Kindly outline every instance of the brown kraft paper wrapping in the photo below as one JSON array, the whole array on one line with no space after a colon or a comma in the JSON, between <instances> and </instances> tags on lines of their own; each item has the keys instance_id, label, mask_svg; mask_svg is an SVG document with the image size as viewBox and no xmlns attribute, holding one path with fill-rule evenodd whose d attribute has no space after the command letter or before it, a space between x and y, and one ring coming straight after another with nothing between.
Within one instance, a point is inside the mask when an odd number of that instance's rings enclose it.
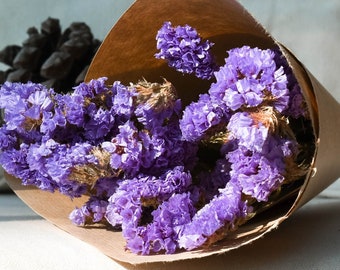
<instances>
[{"instance_id":1,"label":"brown kraft paper wrapping","mask_svg":"<svg viewBox=\"0 0 340 270\"><path fill-rule=\"evenodd\" d=\"M32 187L21 186L20 181L10 176L7 177L10 186L24 202L40 215L62 229L74 236L96 247L108 256L115 260L132 264L137 264L157 262L166 262L198 258L223 253L254 241L275 228L301 206L311 199L337 179L340 175L340 167L337 163L337 156L340 151L340 144L337 140L340 136L340 110L337 102L304 67L289 50L272 38L260 24L237 2L232 0L137 0L115 25L108 34L93 60L86 77L87 82L93 78L108 77L108 83L118 80L124 83L136 82L142 78L152 81L160 81L164 77L175 85L179 95L185 105L200 93L208 90L208 85L193 77L180 75L171 69L162 61L155 59L156 47L155 35L165 21L171 21L173 25L181 25L188 24L197 29L202 37L215 43L213 49L218 61L223 64L226 54L226 50L245 45L269 48L279 45L291 66L308 102L310 115L313 123L316 148L312 164L304 183L301 187L298 194L269 210L265 214L242 226L236 232L232 233L225 239L208 248L177 253L172 255L157 255L139 256L125 250L125 242L120 232L115 232L99 225L84 228L73 226L67 217L76 205L80 206L87 198L83 198L72 201L67 197L38 190Z\"/></svg>"}]
</instances>

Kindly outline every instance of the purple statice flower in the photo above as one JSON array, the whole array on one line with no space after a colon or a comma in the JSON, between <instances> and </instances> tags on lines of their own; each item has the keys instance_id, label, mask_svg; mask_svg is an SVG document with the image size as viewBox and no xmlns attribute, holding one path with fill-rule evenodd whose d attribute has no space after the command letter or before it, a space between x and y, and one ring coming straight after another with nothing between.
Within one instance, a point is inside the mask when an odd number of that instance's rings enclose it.
<instances>
[{"instance_id":1,"label":"purple statice flower","mask_svg":"<svg viewBox=\"0 0 340 270\"><path fill-rule=\"evenodd\" d=\"M198 102L193 102L184 109L183 115L179 122L182 133L183 139L187 141L196 141L200 140L205 137L210 130L216 126L222 124L226 124L229 117L227 113L220 107L212 101L208 94L200 94Z\"/></svg>"},{"instance_id":2,"label":"purple statice flower","mask_svg":"<svg viewBox=\"0 0 340 270\"><path fill-rule=\"evenodd\" d=\"M123 172L126 177L134 177L138 172L159 175L169 168L177 166L185 166L188 168L194 166L195 158L197 150L197 146L193 144L186 142L181 139L181 133L177 121L170 121L167 125L155 127L151 132L147 130L139 130L131 120L118 127L118 134L109 141L106 141L101 144L102 149L110 154L110 164L113 170Z\"/></svg>"},{"instance_id":3,"label":"purple statice flower","mask_svg":"<svg viewBox=\"0 0 340 270\"><path fill-rule=\"evenodd\" d=\"M130 223L132 227L136 227L138 223L141 219L142 213L140 198L137 193L130 193L131 187L129 187L129 181L119 181L118 184L119 185L117 189L108 200L109 204L108 204L105 216L107 220L113 227L125 225L126 228ZM136 184L136 181L131 181L130 185Z\"/></svg>"},{"instance_id":4,"label":"purple statice flower","mask_svg":"<svg viewBox=\"0 0 340 270\"><path fill-rule=\"evenodd\" d=\"M308 117L308 110L307 106L306 101L302 93L301 87L299 85L296 78L293 73L292 69L288 63L285 57L283 56L281 51L278 48L274 50L275 54L275 60L278 66L282 66L288 82L287 87L289 90L289 104L283 112L284 115L290 116L294 118L304 117Z\"/></svg>"},{"instance_id":5,"label":"purple statice flower","mask_svg":"<svg viewBox=\"0 0 340 270\"><path fill-rule=\"evenodd\" d=\"M6 82L0 89L0 108L4 109L4 120L6 123L6 128L9 130L15 130L24 137L29 137L37 131L43 112L49 111L54 107L51 96L55 93L39 84L29 83L25 84L21 83L12 83ZM34 136L39 137L36 133Z\"/></svg>"},{"instance_id":6,"label":"purple statice flower","mask_svg":"<svg viewBox=\"0 0 340 270\"><path fill-rule=\"evenodd\" d=\"M273 73L276 69L276 65L273 59L274 57L274 52L268 49L264 50L257 48L252 48L248 46L244 46L232 49L228 51L228 57L225 61L245 77L253 78L260 77L262 81L266 81L271 82L271 80Z\"/></svg>"},{"instance_id":7,"label":"purple statice flower","mask_svg":"<svg viewBox=\"0 0 340 270\"><path fill-rule=\"evenodd\" d=\"M34 182L28 183L31 185L35 185L38 189L46 191L53 192L58 189L58 186L53 179L52 179L47 175L42 174L40 171L34 171Z\"/></svg>"},{"instance_id":8,"label":"purple statice flower","mask_svg":"<svg viewBox=\"0 0 340 270\"><path fill-rule=\"evenodd\" d=\"M94 104L89 106L88 106L86 111L89 119L84 124L84 136L86 140L91 141L96 141L105 137L110 132L113 127L114 123L114 115L108 110L101 108L97 109L97 108Z\"/></svg>"},{"instance_id":9,"label":"purple statice flower","mask_svg":"<svg viewBox=\"0 0 340 270\"><path fill-rule=\"evenodd\" d=\"M75 94L64 94L59 100L59 106L61 106L63 112L68 123L79 127L82 127L84 123L85 111L85 100L83 96Z\"/></svg>"},{"instance_id":10,"label":"purple statice flower","mask_svg":"<svg viewBox=\"0 0 340 270\"><path fill-rule=\"evenodd\" d=\"M91 215L86 205L81 206L83 207L78 208L78 207L73 210L69 215L69 219L73 222L72 223L78 226L82 226L86 225L87 221L90 217Z\"/></svg>"},{"instance_id":11,"label":"purple statice flower","mask_svg":"<svg viewBox=\"0 0 340 270\"><path fill-rule=\"evenodd\" d=\"M240 146L243 146L250 150L254 151L261 152L264 144L269 136L269 129L261 122L256 121L251 117L250 113L244 112L235 112L231 117L229 122L227 126L229 133L229 139L237 139Z\"/></svg>"},{"instance_id":12,"label":"purple statice flower","mask_svg":"<svg viewBox=\"0 0 340 270\"><path fill-rule=\"evenodd\" d=\"M69 218L72 222L74 224L78 226L83 226L90 223L97 223L102 221L105 217L106 208L108 204L108 202L107 201L102 199L95 196L91 196L89 200L81 207L79 208L77 207L70 213Z\"/></svg>"},{"instance_id":13,"label":"purple statice flower","mask_svg":"<svg viewBox=\"0 0 340 270\"><path fill-rule=\"evenodd\" d=\"M237 149L228 153L226 157L231 164L231 170L230 172L231 180L229 181L238 183L241 187L243 193L250 196L258 201L267 201L270 194L280 186L285 181L285 173L286 167L285 160L292 155L294 151L296 151L293 141L286 139L273 136L268 137L264 145L261 152L254 152L240 145Z\"/></svg>"},{"instance_id":14,"label":"purple statice flower","mask_svg":"<svg viewBox=\"0 0 340 270\"><path fill-rule=\"evenodd\" d=\"M113 91L106 86L105 83L107 79L105 76L98 79L94 79L87 83L82 83L78 86L74 87L74 92L68 97L64 98L64 105L65 117L70 124L75 125L84 129L83 133L86 140L95 141L105 137L110 132L114 122L114 114L111 110L112 106L112 99Z\"/></svg>"},{"instance_id":15,"label":"purple statice flower","mask_svg":"<svg viewBox=\"0 0 340 270\"><path fill-rule=\"evenodd\" d=\"M177 119L182 107L181 102L181 100L177 99L173 102L172 106L165 107L160 110L156 110L151 106L147 103L143 104L140 104L136 107L135 114L139 123L143 124L144 128L150 131L151 132L153 132L153 129L156 129L160 126L164 126L165 122L167 124L169 120L173 118Z\"/></svg>"},{"instance_id":16,"label":"purple statice flower","mask_svg":"<svg viewBox=\"0 0 340 270\"><path fill-rule=\"evenodd\" d=\"M111 197L116 190L118 186L118 183L117 183L120 178L116 177L100 177L96 182L94 186L95 196L102 198L107 198Z\"/></svg>"},{"instance_id":17,"label":"purple statice flower","mask_svg":"<svg viewBox=\"0 0 340 270\"><path fill-rule=\"evenodd\" d=\"M162 202L157 209L152 212L152 222L144 226L139 226L135 228L131 228L126 234L127 242L127 247L133 252L137 254L147 255L151 253L157 253L163 251L167 254L172 254L177 250L178 246L177 240L179 232L184 225L190 222L192 217L196 211L192 201L190 193L183 193L179 194L174 194L167 200Z\"/></svg>"},{"instance_id":18,"label":"purple statice flower","mask_svg":"<svg viewBox=\"0 0 340 270\"><path fill-rule=\"evenodd\" d=\"M118 81L117 81L113 83L112 90L113 94L112 101L112 108L114 113L121 118L125 120L130 119L132 116L135 109L134 99L137 95L137 94L134 87L128 87L122 84Z\"/></svg>"},{"instance_id":19,"label":"purple statice flower","mask_svg":"<svg viewBox=\"0 0 340 270\"><path fill-rule=\"evenodd\" d=\"M111 139L111 142L107 141L102 144L102 148L110 154L110 164L113 169L117 171L122 170L127 177L133 177L139 171L141 164L141 155L143 148L142 144L138 137L138 130L132 121L128 121L119 127L119 133L115 137Z\"/></svg>"},{"instance_id":20,"label":"purple statice flower","mask_svg":"<svg viewBox=\"0 0 340 270\"><path fill-rule=\"evenodd\" d=\"M172 194L184 192L191 184L192 180L190 172L185 171L183 167L178 166L158 177L149 175L139 175L132 179L121 180L116 191L109 199L109 204L107 208L106 219L114 226L122 224L123 228L135 227L138 225L143 213L142 208L143 205L152 206L156 203L157 204L169 198Z\"/></svg>"},{"instance_id":21,"label":"purple statice flower","mask_svg":"<svg viewBox=\"0 0 340 270\"><path fill-rule=\"evenodd\" d=\"M282 113L289 116L291 116L294 118L304 117L308 118L309 113L308 111L308 107L306 103L306 101L303 95L300 87L298 83L297 82L291 86L291 90L289 96L290 96L288 108Z\"/></svg>"},{"instance_id":22,"label":"purple statice flower","mask_svg":"<svg viewBox=\"0 0 340 270\"><path fill-rule=\"evenodd\" d=\"M43 86L32 82L23 83L6 81L2 86L1 84L1 102L5 100L6 96L13 96L11 95L18 96L24 100L28 99L29 96L38 89L43 88Z\"/></svg>"},{"instance_id":23,"label":"purple statice flower","mask_svg":"<svg viewBox=\"0 0 340 270\"><path fill-rule=\"evenodd\" d=\"M46 162L48 158L50 158L54 151L55 150L59 147L58 143L51 139L47 140L47 141L39 143L31 144L28 151L27 156L27 162L29 166L32 171L39 171L43 174L47 175L46 168Z\"/></svg>"},{"instance_id":24,"label":"purple statice flower","mask_svg":"<svg viewBox=\"0 0 340 270\"><path fill-rule=\"evenodd\" d=\"M78 96L78 95L89 99L93 98L99 94L104 93L108 91L108 88L105 83L106 83L107 79L106 77L99 77L101 78L91 80L87 83L83 82L73 88L74 89L73 94Z\"/></svg>"},{"instance_id":25,"label":"purple statice flower","mask_svg":"<svg viewBox=\"0 0 340 270\"><path fill-rule=\"evenodd\" d=\"M108 204L107 200L100 199L93 196L92 196L87 204L89 209L92 214L92 221L95 223L102 221L105 217L106 209Z\"/></svg>"},{"instance_id":26,"label":"purple statice flower","mask_svg":"<svg viewBox=\"0 0 340 270\"><path fill-rule=\"evenodd\" d=\"M55 143L51 139L45 143L39 143L31 144L28 149L26 159L29 169L35 176L35 181L29 184L34 185L44 190L48 190L52 192L56 190L58 186L51 178L47 172L46 165L47 159L52 153ZM51 183L54 182L54 184Z\"/></svg>"},{"instance_id":27,"label":"purple statice flower","mask_svg":"<svg viewBox=\"0 0 340 270\"><path fill-rule=\"evenodd\" d=\"M183 226L179 233L178 243L180 248L183 248L189 250L195 249L205 243L210 237L214 237L215 233L221 228L234 229L240 221L244 220L251 211L251 207L248 206L246 202L242 200L242 192L239 186L232 182L228 182L224 189L220 189L219 195L215 196L211 201L203 206L193 217L191 221Z\"/></svg>"},{"instance_id":28,"label":"purple statice flower","mask_svg":"<svg viewBox=\"0 0 340 270\"><path fill-rule=\"evenodd\" d=\"M34 170L30 168L30 165L27 160L29 155L30 147L29 145L22 143L18 149L9 149L1 153L0 158L0 162L6 172L20 179L23 185L33 185L37 187L42 190L49 191L53 192L57 187L53 180L39 171Z\"/></svg>"},{"instance_id":29,"label":"purple statice flower","mask_svg":"<svg viewBox=\"0 0 340 270\"><path fill-rule=\"evenodd\" d=\"M42 117L42 121L40 127L40 132L46 136L50 137L54 137L55 134L59 132L55 132L58 127L65 128L67 123L65 116L63 113L62 109L58 106L54 108L54 112L43 112Z\"/></svg>"},{"instance_id":30,"label":"purple statice flower","mask_svg":"<svg viewBox=\"0 0 340 270\"><path fill-rule=\"evenodd\" d=\"M214 44L208 41L203 41L195 29L188 25L182 26L172 27L170 22L165 22L162 27L158 32L156 37L157 43L157 48L159 51L154 57L167 60L169 66L180 72L189 74L194 73L198 78L209 79L213 76L213 73L216 69L213 57L210 50L213 45Z\"/></svg>"},{"instance_id":31,"label":"purple statice flower","mask_svg":"<svg viewBox=\"0 0 340 270\"><path fill-rule=\"evenodd\" d=\"M248 107L256 107L262 103L264 99L264 95L262 91L264 88L257 84L256 80L246 78L242 78L244 79L239 80L225 91L225 95L223 100L226 104L231 110L235 111L239 109L243 106Z\"/></svg>"},{"instance_id":32,"label":"purple statice flower","mask_svg":"<svg viewBox=\"0 0 340 270\"><path fill-rule=\"evenodd\" d=\"M273 82L268 84L269 91L270 93L267 97L267 102L275 108L275 110L281 113L288 108L291 95L289 90L288 83L288 79L286 75L282 66L281 67L277 69L274 73L273 78Z\"/></svg>"},{"instance_id":33,"label":"purple statice flower","mask_svg":"<svg viewBox=\"0 0 340 270\"><path fill-rule=\"evenodd\" d=\"M181 137L181 133L177 121L170 121L167 125L156 128L155 127L151 135L140 131L140 136L142 139L143 147L142 161L142 172L159 175L160 174L169 168L172 168L176 166L183 166L187 168L191 168L195 165L196 161L197 145L189 142L183 141Z\"/></svg>"},{"instance_id":34,"label":"purple statice flower","mask_svg":"<svg viewBox=\"0 0 340 270\"><path fill-rule=\"evenodd\" d=\"M11 130L8 130L5 125L1 127L0 128L0 153L3 151L5 151L13 148L17 146L17 138L15 132Z\"/></svg>"},{"instance_id":35,"label":"purple statice flower","mask_svg":"<svg viewBox=\"0 0 340 270\"><path fill-rule=\"evenodd\" d=\"M40 120L42 112L50 111L54 106L50 94L45 90L47 89L41 89L43 90L36 91L31 94L28 98L27 101L30 106L28 110L25 113L25 117L36 120Z\"/></svg>"},{"instance_id":36,"label":"purple statice flower","mask_svg":"<svg viewBox=\"0 0 340 270\"><path fill-rule=\"evenodd\" d=\"M96 159L91 153L92 146L88 144L76 144L72 146L68 146L64 144L59 144L51 139L39 144L32 144L29 148L26 159L29 166L30 170L50 179L54 184L54 189L58 190L63 194L72 197L79 197L87 191L84 179L72 179L72 171L78 166L85 166L89 164L96 164Z\"/></svg>"},{"instance_id":37,"label":"purple statice flower","mask_svg":"<svg viewBox=\"0 0 340 270\"><path fill-rule=\"evenodd\" d=\"M164 79L163 83L151 83L144 80L138 82L137 84L133 85L134 89L138 93L135 99L136 107L134 113L139 123L143 128L148 130L153 134L153 129L162 126L167 125L169 121L177 121L180 113L182 109L182 104L180 99L178 99L177 92L173 84L168 81Z\"/></svg>"},{"instance_id":38,"label":"purple statice flower","mask_svg":"<svg viewBox=\"0 0 340 270\"><path fill-rule=\"evenodd\" d=\"M25 101L18 96L14 95L8 96L10 95L6 96L5 97L1 96L0 107L2 109L4 109L4 120L6 123L6 128L9 130L14 130L16 129L20 131L24 131L24 127L23 127L26 119L24 115L24 114L28 107Z\"/></svg>"},{"instance_id":39,"label":"purple statice flower","mask_svg":"<svg viewBox=\"0 0 340 270\"><path fill-rule=\"evenodd\" d=\"M212 84L209 90L212 100L218 103L224 102L227 107L234 111L238 110L242 107L256 107L266 102L273 106L277 111L281 112L287 107L289 99L289 92L287 88L287 79L281 67L277 67L274 60L275 54L271 49L264 50L257 48L252 48L247 45L242 47L229 50L224 66L220 67L219 71L215 72L216 83Z\"/></svg>"},{"instance_id":40,"label":"purple statice flower","mask_svg":"<svg viewBox=\"0 0 340 270\"><path fill-rule=\"evenodd\" d=\"M26 159L29 145L22 143L18 149L12 148L7 149L7 150L0 153L0 163L5 171L9 174L22 180L22 185L29 185L34 179L34 173L30 170Z\"/></svg>"}]
</instances>

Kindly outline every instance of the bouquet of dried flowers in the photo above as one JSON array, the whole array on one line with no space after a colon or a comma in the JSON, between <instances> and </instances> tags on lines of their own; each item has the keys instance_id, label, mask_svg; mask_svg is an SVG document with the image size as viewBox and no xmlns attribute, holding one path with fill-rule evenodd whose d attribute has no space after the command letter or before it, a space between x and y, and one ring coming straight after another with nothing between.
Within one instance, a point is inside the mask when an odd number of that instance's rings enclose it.
<instances>
[{"instance_id":1,"label":"bouquet of dried flowers","mask_svg":"<svg viewBox=\"0 0 340 270\"><path fill-rule=\"evenodd\" d=\"M169 66L184 74L193 74L202 80L211 82L207 92L198 96L196 101L184 106L176 92L176 86L164 78L163 83L151 83L142 78L138 82L125 85L118 81L108 86L105 77L94 79L87 83L80 83L71 93L59 94L37 83L17 83L5 82L0 89L0 106L4 111L5 122L0 130L0 162L8 173L20 179L24 185L35 185L40 189L53 192L57 190L61 193L72 198L88 195L87 203L71 212L69 217L75 225L84 226L95 223L104 223L116 230L121 230L126 242L126 248L136 254L174 253L181 250L190 250L211 245L222 239L282 198L295 192L301 186L310 166L315 148L312 126L304 96L291 69L278 48L263 48L244 46L227 50L224 64L217 64L211 49L215 44L202 38L191 25L174 26L167 20L159 30L156 37L157 53L155 57L167 62Z\"/></svg>"}]
</instances>

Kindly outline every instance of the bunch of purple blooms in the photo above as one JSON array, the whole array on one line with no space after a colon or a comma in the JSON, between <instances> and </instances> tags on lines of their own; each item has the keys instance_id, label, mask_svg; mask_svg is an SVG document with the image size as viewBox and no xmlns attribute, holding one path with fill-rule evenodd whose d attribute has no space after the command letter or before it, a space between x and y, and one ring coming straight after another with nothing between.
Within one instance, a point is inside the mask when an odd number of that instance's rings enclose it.
<instances>
[{"instance_id":1,"label":"bunch of purple blooms","mask_svg":"<svg viewBox=\"0 0 340 270\"><path fill-rule=\"evenodd\" d=\"M210 80L215 79L207 93L200 95L197 100L183 108L174 86L166 80L162 83L150 83L145 80L126 86L117 81L108 86L104 77L81 84L68 94L59 94L39 84L29 83L24 84L6 82L0 88L0 106L4 111L4 123L0 130L0 162L7 172L22 180L23 185L34 185L43 190L60 192L72 198L88 194L89 200L70 214L70 219L77 225L82 226L93 223L104 223L121 229L128 249L137 254L173 253L181 249L190 250L218 241L254 216L260 207L271 201L271 196L282 187L302 178L306 172L300 160L305 149L291 122L309 121L307 107L300 89L288 65L277 49L262 49L245 46L228 50L224 66L218 67L211 52L212 43L201 39L196 30L187 25L173 28L167 21L157 34L157 58L165 59L170 66L183 73L194 73L198 78Z\"/></svg>"}]
</instances>

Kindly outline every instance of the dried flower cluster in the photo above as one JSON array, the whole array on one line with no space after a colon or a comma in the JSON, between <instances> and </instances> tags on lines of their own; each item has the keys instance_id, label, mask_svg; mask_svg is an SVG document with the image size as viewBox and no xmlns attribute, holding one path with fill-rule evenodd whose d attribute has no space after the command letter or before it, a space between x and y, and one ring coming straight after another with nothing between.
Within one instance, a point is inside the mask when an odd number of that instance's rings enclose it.
<instances>
[{"instance_id":1,"label":"dried flower cluster","mask_svg":"<svg viewBox=\"0 0 340 270\"><path fill-rule=\"evenodd\" d=\"M161 84L143 81L127 86L117 81L111 86L106 85L106 78L101 78L76 86L70 94L59 94L39 84L3 83L0 92L0 106L4 111L5 123L0 129L1 163L7 172L21 179L24 185L35 185L41 189L51 191L57 190L71 198L89 194L89 200L70 214L70 219L77 225L85 225L93 223L109 223L112 227L121 229L128 249L137 254L172 253L182 249L190 250L213 243L221 239L251 218L284 186L303 178L308 160L308 152L305 148L305 133L311 133L306 105L300 89L289 67L277 49L262 49L245 46L227 51L224 66L217 67L210 49L213 44L200 38L196 30L187 25L174 28L167 21L157 34L157 58L165 59L170 66L183 73L194 73L198 78L213 80L210 89L195 101L183 108L174 86L166 80ZM306 127L302 135L298 123Z\"/></svg>"}]
</instances>

